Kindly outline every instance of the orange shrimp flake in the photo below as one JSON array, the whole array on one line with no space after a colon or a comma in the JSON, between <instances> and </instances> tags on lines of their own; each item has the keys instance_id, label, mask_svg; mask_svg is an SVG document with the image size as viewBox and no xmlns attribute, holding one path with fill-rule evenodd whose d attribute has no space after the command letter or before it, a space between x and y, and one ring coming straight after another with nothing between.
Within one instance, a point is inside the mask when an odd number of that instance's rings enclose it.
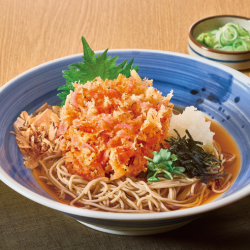
<instances>
[{"instance_id":1,"label":"orange shrimp flake","mask_svg":"<svg viewBox=\"0 0 250 250\"><path fill-rule=\"evenodd\" d=\"M164 140L167 136L168 131L172 114L173 104L169 103L172 93L165 97L158 91L152 87L152 80L144 79L143 81L133 69L130 79L120 74L117 79L104 81L99 77L83 85L74 83L75 91L70 93L67 97L65 104L60 111L61 121L58 131L61 140L60 147L66 159L66 166L69 173L83 176L86 180L92 180L101 177L108 176L112 180L117 179L123 176L136 176L141 172L147 172L147 161L143 156L153 157L153 151L159 151Z\"/></svg>"}]
</instances>

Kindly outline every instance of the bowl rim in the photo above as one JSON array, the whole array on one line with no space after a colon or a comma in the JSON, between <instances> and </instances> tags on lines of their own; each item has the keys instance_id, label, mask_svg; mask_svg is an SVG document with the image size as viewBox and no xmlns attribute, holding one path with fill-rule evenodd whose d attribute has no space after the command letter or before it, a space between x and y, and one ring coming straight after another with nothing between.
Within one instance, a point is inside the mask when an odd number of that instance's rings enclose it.
<instances>
[{"instance_id":1,"label":"bowl rim","mask_svg":"<svg viewBox=\"0 0 250 250\"><path fill-rule=\"evenodd\" d=\"M106 220L133 221L143 221L148 220L152 221L165 219L165 220L177 218L195 216L227 205L237 201L245 197L250 194L250 183L235 193L228 196L221 200L215 201L196 207L168 212L152 213L120 213L96 211L78 208L61 203L56 200L52 200L34 192L23 186L11 177L2 169L0 164L0 180L12 189L29 199L47 207L52 208L63 213L70 215ZM115 49L108 52L133 52L156 53L166 55L171 55L190 59L217 67L229 73L235 77L241 78L241 80L245 84L249 82L249 77L238 71L221 64L202 58L200 58L180 53L157 50L141 49ZM16 81L20 78L29 73L43 68L51 64L54 64L69 59L73 59L83 55L79 53L46 62L30 69L15 77L0 88L0 94L3 89ZM102 53L104 50L96 51L94 53Z\"/></svg>"},{"instance_id":2,"label":"bowl rim","mask_svg":"<svg viewBox=\"0 0 250 250\"><path fill-rule=\"evenodd\" d=\"M223 51L212 49L208 47L206 47L197 42L193 35L194 28L199 24L207 20L212 19L218 18L229 17L235 18L242 19L249 21L250 21L250 18L245 17L241 16L233 15L215 15L213 16L207 17L199 20L192 24L189 30L189 37L192 42L197 46L202 49L207 51L219 54L228 55L241 55L250 54L250 50L239 52L235 52Z\"/></svg>"}]
</instances>

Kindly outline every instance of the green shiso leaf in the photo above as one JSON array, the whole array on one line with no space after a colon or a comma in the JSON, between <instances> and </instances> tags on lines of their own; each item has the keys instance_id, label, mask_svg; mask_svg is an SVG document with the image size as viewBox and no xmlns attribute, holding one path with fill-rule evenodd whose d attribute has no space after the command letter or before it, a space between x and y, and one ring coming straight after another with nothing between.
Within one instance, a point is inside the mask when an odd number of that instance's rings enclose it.
<instances>
[{"instance_id":1,"label":"green shiso leaf","mask_svg":"<svg viewBox=\"0 0 250 250\"><path fill-rule=\"evenodd\" d=\"M67 95L71 92L69 91L66 91L62 92L58 94L57 94L62 100L61 106L62 105L64 105L66 100Z\"/></svg>"},{"instance_id":2,"label":"green shiso leaf","mask_svg":"<svg viewBox=\"0 0 250 250\"><path fill-rule=\"evenodd\" d=\"M68 91L72 90L73 92L74 88L72 84L72 83L68 83L58 88L58 90L63 90Z\"/></svg>"},{"instance_id":3,"label":"green shiso leaf","mask_svg":"<svg viewBox=\"0 0 250 250\"><path fill-rule=\"evenodd\" d=\"M120 73L126 76L126 77L130 77L130 70L133 70L134 69L137 73L139 69L139 66L138 65L134 67L133 68L133 64L134 58L132 59L131 60L128 64L127 63Z\"/></svg>"},{"instance_id":4,"label":"green shiso leaf","mask_svg":"<svg viewBox=\"0 0 250 250\"><path fill-rule=\"evenodd\" d=\"M91 81L100 76L102 80L107 80L105 79L113 80L117 78L119 74L123 74L127 77L130 77L130 70L136 70L138 73L139 67L133 65L134 58L129 63L127 59L119 65L115 66L118 56L112 58L107 56L108 49L105 50L101 55L99 54L96 56L93 50L92 50L84 37L82 37L83 51L84 51L83 58L83 62L74 63L68 66L69 70L63 70L63 76L66 80L66 84L57 89L65 91L58 94L62 101L61 105L64 105L67 96L70 92L70 90L74 91L73 83L76 82L84 85L87 81Z\"/></svg>"}]
</instances>

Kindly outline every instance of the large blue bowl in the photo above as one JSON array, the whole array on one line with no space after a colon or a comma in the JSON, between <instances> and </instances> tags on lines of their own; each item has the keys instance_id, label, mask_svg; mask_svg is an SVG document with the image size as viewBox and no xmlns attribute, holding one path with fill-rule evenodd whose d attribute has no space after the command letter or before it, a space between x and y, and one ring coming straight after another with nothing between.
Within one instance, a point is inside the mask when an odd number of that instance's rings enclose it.
<instances>
[{"instance_id":1,"label":"large blue bowl","mask_svg":"<svg viewBox=\"0 0 250 250\"><path fill-rule=\"evenodd\" d=\"M3 182L16 191L34 201L62 212L93 228L106 232L131 235L142 235L163 232L179 227L198 217L203 213L234 202L250 194L250 165L249 160L250 138L250 89L249 85L250 79L245 75L225 66L203 59L199 59L182 54L167 52L144 50L111 50L108 54L112 56L119 55L118 64L126 59L135 58L135 64L140 66L139 73L141 77L146 77L154 80L154 86L166 96L172 88L174 92L173 103L180 106L188 106L193 105L218 122L232 135L239 147L242 159L241 169L238 178L227 192L211 203L197 207L177 211L147 214L125 214L91 211L61 204L44 191L34 179L31 173L23 164L22 156L17 147L14 136L9 133L14 130L13 123L23 110L33 112L45 102L54 105L60 102L57 96L57 88L66 82L62 75L62 70L66 70L68 65L81 60L81 55L75 55L55 60L36 67L18 76L3 86L0 91L0 177Z\"/></svg>"}]
</instances>

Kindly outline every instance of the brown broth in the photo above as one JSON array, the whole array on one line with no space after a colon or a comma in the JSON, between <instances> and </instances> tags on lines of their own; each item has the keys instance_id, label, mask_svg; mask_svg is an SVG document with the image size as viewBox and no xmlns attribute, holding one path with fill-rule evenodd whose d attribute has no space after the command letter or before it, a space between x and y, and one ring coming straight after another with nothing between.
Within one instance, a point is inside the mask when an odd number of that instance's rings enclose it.
<instances>
[{"instance_id":1,"label":"brown broth","mask_svg":"<svg viewBox=\"0 0 250 250\"><path fill-rule=\"evenodd\" d=\"M232 174L231 183L233 183L236 179L239 173L240 168L241 164L241 155L239 150L235 142L228 132L220 125L218 123L211 119L206 117L206 121L211 121L211 124L210 129L215 133L214 138L215 141L218 142L221 147L222 152L225 152L230 153L236 155L236 161L229 165L225 165L225 173ZM40 179L39 176L44 175L44 170L38 167L33 170L33 173L36 179L43 189L49 194L57 200L65 204L69 204L72 198L70 196L66 196L65 199L60 199L57 194L54 187L46 184L44 180ZM223 194L219 194L211 193L206 201L201 204L206 204L214 200Z\"/></svg>"},{"instance_id":2,"label":"brown broth","mask_svg":"<svg viewBox=\"0 0 250 250\"><path fill-rule=\"evenodd\" d=\"M214 138L215 141L220 145L222 153L223 152L224 152L236 155L236 159L233 163L223 165L225 166L224 173L228 174L232 174L231 183L235 183L234 182L238 176L240 170L241 164L241 155L238 147L236 143L229 133L218 123L215 121L207 117L205 117L207 121L211 121L211 125L210 127L211 131L215 133ZM212 193L207 200L203 203L201 204L206 204L214 200L224 193L218 194Z\"/></svg>"},{"instance_id":3,"label":"brown broth","mask_svg":"<svg viewBox=\"0 0 250 250\"><path fill-rule=\"evenodd\" d=\"M32 170L33 174L37 181L40 185L47 193L60 202L61 202L65 204L69 205L69 204L72 199L71 197L67 197L66 195L66 199L61 199L56 191L56 188L53 186L47 184L44 179L40 179L39 176L46 176L44 171L43 168L39 167L36 168Z\"/></svg>"}]
</instances>

